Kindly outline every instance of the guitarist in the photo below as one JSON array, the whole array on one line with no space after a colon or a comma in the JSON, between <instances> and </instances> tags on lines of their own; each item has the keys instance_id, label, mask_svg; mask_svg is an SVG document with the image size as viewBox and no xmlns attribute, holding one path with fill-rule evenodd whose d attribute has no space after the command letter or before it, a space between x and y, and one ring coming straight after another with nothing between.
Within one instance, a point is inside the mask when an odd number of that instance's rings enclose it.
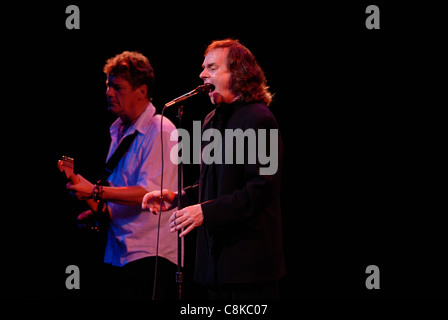
<instances>
[{"instance_id":1,"label":"guitarist","mask_svg":"<svg viewBox=\"0 0 448 320\"><path fill-rule=\"evenodd\" d=\"M170 151L177 142L170 141L170 134L176 128L166 117L163 121L163 128L160 127L161 117L155 114L155 108L151 103L153 91L154 75L153 69L146 57L137 52L126 51L108 60L103 70L107 76L106 93L109 110L119 118L110 126L111 143L108 155L109 160L122 140L131 135L136 134L134 139L107 179L108 186L94 184L78 174L66 186L80 200L86 200L91 209L80 214L79 219L87 218L97 210L98 202L107 203L102 210L110 216L104 262L117 267L117 287L124 288L119 297L124 299L143 298L151 299L153 292L153 283L157 236L158 216L142 211L141 204L143 197L148 191L160 189L161 173L161 134L164 146L164 188L177 189L177 168L170 160ZM175 279L177 256L177 235L169 232L168 223L169 215L161 215L157 284L155 299L175 299L177 290Z\"/></svg>"}]
</instances>

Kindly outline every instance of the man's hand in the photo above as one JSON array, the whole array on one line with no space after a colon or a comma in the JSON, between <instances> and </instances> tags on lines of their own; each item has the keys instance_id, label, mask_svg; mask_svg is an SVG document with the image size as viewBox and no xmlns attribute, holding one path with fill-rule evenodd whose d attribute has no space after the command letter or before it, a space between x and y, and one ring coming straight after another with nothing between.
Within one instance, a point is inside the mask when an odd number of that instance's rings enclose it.
<instances>
[{"instance_id":1,"label":"man's hand","mask_svg":"<svg viewBox=\"0 0 448 320\"><path fill-rule=\"evenodd\" d=\"M154 214L157 214L160 210L160 191L155 191L148 193L143 197L142 204L142 210L147 209ZM172 209L177 206L177 193L170 191L172 190L164 189L162 193L163 199L162 207L162 211L167 211Z\"/></svg>"},{"instance_id":2,"label":"man's hand","mask_svg":"<svg viewBox=\"0 0 448 320\"><path fill-rule=\"evenodd\" d=\"M189 206L181 210L174 212L171 216L169 220L170 224L170 232L175 232L181 229L186 228L182 233L178 236L183 237L195 228L203 224L203 214L201 204L196 204L198 205Z\"/></svg>"},{"instance_id":3,"label":"man's hand","mask_svg":"<svg viewBox=\"0 0 448 320\"><path fill-rule=\"evenodd\" d=\"M91 210L87 210L78 215L77 220L79 221L87 219L93 215L93 211Z\"/></svg>"},{"instance_id":4,"label":"man's hand","mask_svg":"<svg viewBox=\"0 0 448 320\"><path fill-rule=\"evenodd\" d=\"M89 220L92 216L93 215L93 211L91 210L87 210L78 215L77 219L78 223L78 227L80 227L84 228L89 226Z\"/></svg>"},{"instance_id":5,"label":"man's hand","mask_svg":"<svg viewBox=\"0 0 448 320\"><path fill-rule=\"evenodd\" d=\"M66 189L72 191L70 192L80 200L87 200L92 198L93 194L94 184L91 183L79 174L75 175L79 180L79 182L75 184L70 183L72 182L67 183L66 188Z\"/></svg>"}]
</instances>

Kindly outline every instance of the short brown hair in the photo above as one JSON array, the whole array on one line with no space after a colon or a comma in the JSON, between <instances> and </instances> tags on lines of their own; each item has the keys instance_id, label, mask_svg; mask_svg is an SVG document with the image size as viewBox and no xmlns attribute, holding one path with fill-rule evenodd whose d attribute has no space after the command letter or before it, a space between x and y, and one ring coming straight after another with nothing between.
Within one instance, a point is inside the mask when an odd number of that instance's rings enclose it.
<instances>
[{"instance_id":1,"label":"short brown hair","mask_svg":"<svg viewBox=\"0 0 448 320\"><path fill-rule=\"evenodd\" d=\"M264 102L268 107L272 100L272 94L268 91L269 88L266 84L266 79L263 71L250 51L237 40L231 39L213 41L207 48L204 55L205 56L211 51L220 48L229 48L227 55L227 66L231 74L231 89L234 94L241 97L240 99L246 102Z\"/></svg>"},{"instance_id":2,"label":"short brown hair","mask_svg":"<svg viewBox=\"0 0 448 320\"><path fill-rule=\"evenodd\" d=\"M135 89L142 85L147 85L147 96L150 102L152 101L154 82L154 71L148 59L141 53L134 51L124 51L124 52L115 56L107 60L103 69L104 73L122 77L130 83L133 89Z\"/></svg>"}]
</instances>

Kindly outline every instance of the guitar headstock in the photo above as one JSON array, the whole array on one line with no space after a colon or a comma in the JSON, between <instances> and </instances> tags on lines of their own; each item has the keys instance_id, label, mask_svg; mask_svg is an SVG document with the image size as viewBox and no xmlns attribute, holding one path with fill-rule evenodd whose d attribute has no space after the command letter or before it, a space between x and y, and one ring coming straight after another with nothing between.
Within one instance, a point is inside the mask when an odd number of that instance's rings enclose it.
<instances>
[{"instance_id":1,"label":"guitar headstock","mask_svg":"<svg viewBox=\"0 0 448 320\"><path fill-rule=\"evenodd\" d=\"M71 178L74 173L74 159L69 157L63 156L62 155L62 159L58 161L58 169L65 174L66 178L69 179Z\"/></svg>"}]
</instances>

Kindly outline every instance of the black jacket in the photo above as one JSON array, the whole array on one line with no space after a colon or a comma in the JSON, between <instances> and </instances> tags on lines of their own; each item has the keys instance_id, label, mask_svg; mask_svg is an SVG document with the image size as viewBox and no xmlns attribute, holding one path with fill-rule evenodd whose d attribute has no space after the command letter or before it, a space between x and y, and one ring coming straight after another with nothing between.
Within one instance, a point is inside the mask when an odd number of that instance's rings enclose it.
<instances>
[{"instance_id":1,"label":"black jacket","mask_svg":"<svg viewBox=\"0 0 448 320\"><path fill-rule=\"evenodd\" d=\"M241 129L244 133L248 128L256 133L256 139L258 144L258 129L266 129L267 134L268 156L270 151L270 129L279 129L273 113L264 104L236 102L232 104L219 106L205 117L203 132L208 129L219 130L222 136L222 164L214 163L207 165L202 160L199 184L185 189L189 204L201 202L204 218L203 225L198 228L197 241L195 280L207 285L231 283L258 283L277 280L286 274L283 255L280 196L282 152L282 140L278 131L278 171L272 175L260 175L258 157L256 163L250 164L248 160L249 148L255 148L244 141L244 164L236 164L235 156L237 147L235 137L233 141L234 159L233 164L226 164L225 153L226 148L225 129ZM202 151L211 141L205 141L202 137Z\"/></svg>"}]
</instances>

